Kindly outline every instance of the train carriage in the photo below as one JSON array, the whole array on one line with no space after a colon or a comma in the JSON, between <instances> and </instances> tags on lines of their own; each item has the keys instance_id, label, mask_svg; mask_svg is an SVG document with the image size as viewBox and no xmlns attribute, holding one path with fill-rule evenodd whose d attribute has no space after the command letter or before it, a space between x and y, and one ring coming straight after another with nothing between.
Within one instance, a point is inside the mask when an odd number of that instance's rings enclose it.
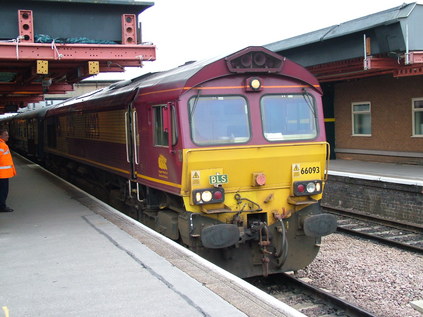
<instances>
[{"instance_id":1,"label":"train carriage","mask_svg":"<svg viewBox=\"0 0 423 317\"><path fill-rule=\"evenodd\" d=\"M48 107L21 113L9 119L9 130L10 138L9 142L14 150L23 154L36 161L41 162L43 161L43 151L44 125L43 125L45 114L49 108Z\"/></svg>"},{"instance_id":2,"label":"train carriage","mask_svg":"<svg viewBox=\"0 0 423 317\"><path fill-rule=\"evenodd\" d=\"M334 231L337 226L333 216L321 213L319 204L327 175L328 145L325 138L320 86L314 77L302 67L262 47L249 47L231 55L202 62L190 63L166 72L150 74L111 86L66 102L46 111L44 147L49 165L69 170L67 174L82 178L107 192L114 204L126 205L137 211L137 218L172 239L181 241L185 245L224 268L242 277L271 274L305 267L314 259L319 249L321 237Z\"/></svg>"}]
</instances>

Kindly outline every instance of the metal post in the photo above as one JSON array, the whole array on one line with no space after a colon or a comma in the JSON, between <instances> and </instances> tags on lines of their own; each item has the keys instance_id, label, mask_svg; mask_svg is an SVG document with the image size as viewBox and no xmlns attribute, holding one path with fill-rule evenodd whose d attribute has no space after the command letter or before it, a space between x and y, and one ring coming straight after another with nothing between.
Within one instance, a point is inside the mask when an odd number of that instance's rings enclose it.
<instances>
[{"instance_id":1,"label":"metal post","mask_svg":"<svg viewBox=\"0 0 423 317\"><path fill-rule=\"evenodd\" d=\"M405 64L408 65L410 64L410 60L409 47L409 34L408 25L407 23L405 27L406 29L406 47L405 60Z\"/></svg>"},{"instance_id":2,"label":"metal post","mask_svg":"<svg viewBox=\"0 0 423 317\"><path fill-rule=\"evenodd\" d=\"M364 52L364 57L363 64L364 70L368 70L368 66L367 51L367 43L366 36L367 35L363 34L363 38Z\"/></svg>"}]
</instances>

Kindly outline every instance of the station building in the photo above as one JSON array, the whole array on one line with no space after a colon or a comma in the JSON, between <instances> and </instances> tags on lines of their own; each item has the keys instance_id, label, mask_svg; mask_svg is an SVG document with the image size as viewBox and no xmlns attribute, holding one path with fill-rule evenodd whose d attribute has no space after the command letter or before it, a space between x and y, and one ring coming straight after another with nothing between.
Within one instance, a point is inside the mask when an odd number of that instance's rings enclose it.
<instances>
[{"instance_id":1,"label":"station building","mask_svg":"<svg viewBox=\"0 0 423 317\"><path fill-rule=\"evenodd\" d=\"M304 66L318 78L324 92L324 105L327 137L331 145L331 158L348 159L367 161L423 165L423 37L421 33L423 26L423 4L410 3L330 27L266 45L267 48Z\"/></svg>"}]
</instances>

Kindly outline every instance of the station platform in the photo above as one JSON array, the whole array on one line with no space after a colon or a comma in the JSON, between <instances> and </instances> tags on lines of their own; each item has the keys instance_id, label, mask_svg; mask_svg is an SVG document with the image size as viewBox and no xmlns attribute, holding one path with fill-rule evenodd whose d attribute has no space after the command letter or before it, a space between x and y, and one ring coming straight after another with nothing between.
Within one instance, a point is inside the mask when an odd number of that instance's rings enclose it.
<instances>
[{"instance_id":1,"label":"station platform","mask_svg":"<svg viewBox=\"0 0 423 317\"><path fill-rule=\"evenodd\" d=\"M60 179L34 164L14 155L18 175L11 179L8 204L15 212L0 214L0 316L10 317L21 316L185 316L305 316L294 309L189 251Z\"/></svg>"},{"instance_id":2,"label":"station platform","mask_svg":"<svg viewBox=\"0 0 423 317\"><path fill-rule=\"evenodd\" d=\"M331 160L329 163L328 180L326 184L321 206L336 209L343 211L352 211L359 214L369 215L383 219L408 224L423 226L423 208L422 199L423 177L423 165L411 165L387 163L371 162L352 160Z\"/></svg>"},{"instance_id":3,"label":"station platform","mask_svg":"<svg viewBox=\"0 0 423 317\"><path fill-rule=\"evenodd\" d=\"M411 165L388 163L370 162L354 160L341 160L337 159L329 161L329 175L350 177L371 180L401 184L423 186L423 165Z\"/></svg>"}]
</instances>

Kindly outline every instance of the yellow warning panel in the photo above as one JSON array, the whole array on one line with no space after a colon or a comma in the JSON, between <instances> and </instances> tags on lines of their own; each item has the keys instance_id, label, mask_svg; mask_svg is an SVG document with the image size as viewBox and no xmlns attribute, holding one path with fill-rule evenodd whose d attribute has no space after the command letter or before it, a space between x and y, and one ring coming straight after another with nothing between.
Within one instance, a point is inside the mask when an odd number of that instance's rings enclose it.
<instances>
[{"instance_id":1,"label":"yellow warning panel","mask_svg":"<svg viewBox=\"0 0 423 317\"><path fill-rule=\"evenodd\" d=\"M37 64L36 73L39 74L48 74L48 61L46 60L37 60Z\"/></svg>"},{"instance_id":2,"label":"yellow warning panel","mask_svg":"<svg viewBox=\"0 0 423 317\"><path fill-rule=\"evenodd\" d=\"M218 175L222 176L223 172L223 168L213 168L213 169L191 170L191 190L193 189L202 188L206 188L213 187L213 184L210 183L210 177L216 177L216 175Z\"/></svg>"},{"instance_id":3,"label":"yellow warning panel","mask_svg":"<svg viewBox=\"0 0 423 317\"><path fill-rule=\"evenodd\" d=\"M201 172L198 170L194 170L196 171L191 171L191 185L195 187L200 185L200 180L201 176L200 178Z\"/></svg>"}]
</instances>

